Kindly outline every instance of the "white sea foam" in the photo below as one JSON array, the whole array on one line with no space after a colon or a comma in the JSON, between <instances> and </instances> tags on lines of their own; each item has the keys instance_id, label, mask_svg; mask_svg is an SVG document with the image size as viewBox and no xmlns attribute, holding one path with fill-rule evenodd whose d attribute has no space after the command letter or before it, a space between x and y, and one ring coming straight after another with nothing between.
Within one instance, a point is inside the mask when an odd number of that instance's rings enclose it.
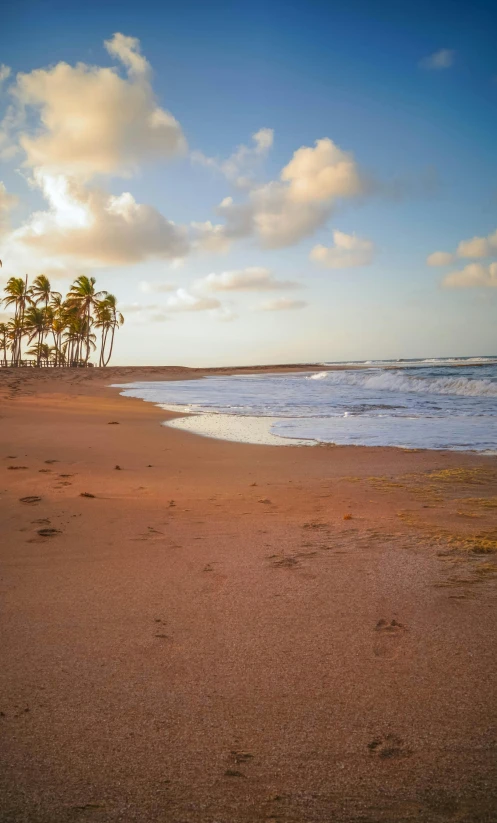
<instances>
[{"instance_id":1,"label":"white sea foam","mask_svg":"<svg viewBox=\"0 0 497 823\"><path fill-rule=\"evenodd\" d=\"M463 376L451 377L431 377L421 378L399 373L395 371L386 370L371 374L371 371L344 371L319 372L309 376L308 379L319 380L325 379L335 386L339 384L362 387L366 389L408 393L438 394L447 395L497 397L497 383L486 379L470 379Z\"/></svg>"},{"instance_id":2,"label":"white sea foam","mask_svg":"<svg viewBox=\"0 0 497 823\"><path fill-rule=\"evenodd\" d=\"M497 366L485 360L485 364L425 364L414 369L403 365L392 369L379 366L289 374L214 376L198 380L146 383L123 386L125 395L146 399L188 416L172 422L172 426L219 438L278 445L319 441L338 444L375 445L439 449L473 450L493 454L497 449Z\"/></svg>"},{"instance_id":3,"label":"white sea foam","mask_svg":"<svg viewBox=\"0 0 497 823\"><path fill-rule=\"evenodd\" d=\"M316 444L314 440L297 437L290 441L286 436L273 433L272 428L277 421L275 418L265 417L238 416L229 414L221 414L205 413L203 414L194 414L168 421L163 425L208 437L223 440L259 445L286 446L291 445L304 446ZM170 406L162 406L170 411Z\"/></svg>"}]
</instances>

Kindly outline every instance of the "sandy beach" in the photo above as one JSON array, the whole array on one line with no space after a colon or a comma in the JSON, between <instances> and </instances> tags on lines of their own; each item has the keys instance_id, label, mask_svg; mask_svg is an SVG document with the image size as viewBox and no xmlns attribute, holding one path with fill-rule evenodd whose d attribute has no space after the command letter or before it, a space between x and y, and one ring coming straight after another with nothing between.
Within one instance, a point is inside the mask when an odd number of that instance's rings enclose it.
<instances>
[{"instance_id":1,"label":"sandy beach","mask_svg":"<svg viewBox=\"0 0 497 823\"><path fill-rule=\"evenodd\" d=\"M121 397L111 383L201 377L202 370L118 367L104 370L0 369L1 652L0 667L0 819L3 823L136 822L141 823L329 823L424 822L491 823L497 819L497 458L464 453L330 446L280 448L218 441L162 426L169 414L147 402Z\"/></svg>"}]
</instances>

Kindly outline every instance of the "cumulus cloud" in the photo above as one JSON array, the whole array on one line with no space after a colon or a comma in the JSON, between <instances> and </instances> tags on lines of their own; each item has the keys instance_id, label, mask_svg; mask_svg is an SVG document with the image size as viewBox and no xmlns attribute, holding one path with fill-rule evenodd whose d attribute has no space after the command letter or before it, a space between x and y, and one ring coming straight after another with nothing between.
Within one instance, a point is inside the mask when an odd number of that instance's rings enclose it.
<instances>
[{"instance_id":1,"label":"cumulus cloud","mask_svg":"<svg viewBox=\"0 0 497 823\"><path fill-rule=\"evenodd\" d=\"M218 274L212 273L205 277L195 282L195 289L199 290L216 291L266 291L298 288L299 284L294 281L277 280L269 269L260 267L249 267L244 269L223 272Z\"/></svg>"},{"instance_id":2,"label":"cumulus cloud","mask_svg":"<svg viewBox=\"0 0 497 823\"><path fill-rule=\"evenodd\" d=\"M342 150L327 137L316 141L314 148L308 147L302 147L295 152L290 163L285 166L280 175L282 181L286 181L290 184L289 196L292 201L302 203L356 196L362 192L363 186L353 155Z\"/></svg>"},{"instance_id":3,"label":"cumulus cloud","mask_svg":"<svg viewBox=\"0 0 497 823\"><path fill-rule=\"evenodd\" d=\"M273 144L274 132L269 128L262 128L252 135L253 146L240 145L230 157L224 160L207 156L198 150L191 153L192 162L199 164L223 174L229 181L242 188L251 186L256 168L260 161L266 157Z\"/></svg>"},{"instance_id":4,"label":"cumulus cloud","mask_svg":"<svg viewBox=\"0 0 497 823\"><path fill-rule=\"evenodd\" d=\"M449 49L443 48L421 60L419 65L424 69L437 70L449 69L454 63L456 51Z\"/></svg>"},{"instance_id":5,"label":"cumulus cloud","mask_svg":"<svg viewBox=\"0 0 497 823\"><path fill-rule=\"evenodd\" d=\"M370 240L347 234L337 230L333 230L333 241L334 245L328 247L321 245L317 245L310 251L310 259L319 264L328 268L339 269L357 267L368 265L372 263L374 252L374 244Z\"/></svg>"},{"instance_id":6,"label":"cumulus cloud","mask_svg":"<svg viewBox=\"0 0 497 823\"><path fill-rule=\"evenodd\" d=\"M121 61L126 68L127 76L122 78L115 69L92 66L81 63L74 66L61 62L48 69L37 69L27 73L19 73L11 90L17 109L38 115L32 128L21 132L19 142L26 154L26 165L51 174L61 174L88 179L97 174L130 175L143 160L151 161L166 158L185 150L186 142L179 124L173 115L158 105L151 84L149 64L140 52L140 45L137 39L117 33L105 45L110 54Z\"/></svg>"},{"instance_id":7,"label":"cumulus cloud","mask_svg":"<svg viewBox=\"0 0 497 823\"><path fill-rule=\"evenodd\" d=\"M451 253L440 251L436 251L428 256L427 261L426 261L428 265L436 267L449 265L454 262L455 256Z\"/></svg>"},{"instance_id":8,"label":"cumulus cloud","mask_svg":"<svg viewBox=\"0 0 497 823\"><path fill-rule=\"evenodd\" d=\"M467 258L480 258L492 256L497 254L497 229L493 232L485 237L476 236L470 239L461 242L457 249L457 253L458 257Z\"/></svg>"},{"instance_id":9,"label":"cumulus cloud","mask_svg":"<svg viewBox=\"0 0 497 823\"><path fill-rule=\"evenodd\" d=\"M117 196L109 195L97 188L89 189L63 176L42 175L38 171L36 178L50 206L48 210L33 213L25 224L13 233L13 238L49 256L78 260L88 265L110 266L135 263L152 258L178 258L188 253L189 247L186 231L165 218L153 207L137 203L129 191Z\"/></svg>"},{"instance_id":10,"label":"cumulus cloud","mask_svg":"<svg viewBox=\"0 0 497 823\"><path fill-rule=\"evenodd\" d=\"M168 298L166 302L166 308L171 311L203 311L220 308L221 304L219 299L193 294L183 287L176 290L175 294Z\"/></svg>"},{"instance_id":11,"label":"cumulus cloud","mask_svg":"<svg viewBox=\"0 0 497 823\"><path fill-rule=\"evenodd\" d=\"M8 193L4 183L0 181L0 235L4 234L7 230L9 226L9 216L10 212L17 202L17 197Z\"/></svg>"},{"instance_id":12,"label":"cumulus cloud","mask_svg":"<svg viewBox=\"0 0 497 823\"><path fill-rule=\"evenodd\" d=\"M470 259L474 259L490 257L497 255L497 229L486 236L475 236L469 239L461 241L458 246L455 254L438 251L428 256L427 261L428 265L435 266L442 266L452 264L456 258Z\"/></svg>"},{"instance_id":13,"label":"cumulus cloud","mask_svg":"<svg viewBox=\"0 0 497 823\"><path fill-rule=\"evenodd\" d=\"M495 262L487 266L480 263L473 263L469 264L459 271L455 271L447 275L443 281L443 286L451 288L480 288L497 287L497 263Z\"/></svg>"},{"instance_id":14,"label":"cumulus cloud","mask_svg":"<svg viewBox=\"0 0 497 823\"><path fill-rule=\"evenodd\" d=\"M261 304L260 309L264 311L280 311L301 309L307 306L307 302L300 300L294 300L287 298L281 298Z\"/></svg>"},{"instance_id":15,"label":"cumulus cloud","mask_svg":"<svg viewBox=\"0 0 497 823\"><path fill-rule=\"evenodd\" d=\"M225 233L226 238L244 237L255 233L264 248L278 248L296 244L303 238L310 235L326 221L337 201L356 197L366 192L367 186L352 155L342 150L327 137L316 141L315 147L302 147L295 152L290 162L282 169L279 180L255 187L249 193L247 202L237 205L230 196L224 199L218 208L218 213L226 220Z\"/></svg>"}]
</instances>

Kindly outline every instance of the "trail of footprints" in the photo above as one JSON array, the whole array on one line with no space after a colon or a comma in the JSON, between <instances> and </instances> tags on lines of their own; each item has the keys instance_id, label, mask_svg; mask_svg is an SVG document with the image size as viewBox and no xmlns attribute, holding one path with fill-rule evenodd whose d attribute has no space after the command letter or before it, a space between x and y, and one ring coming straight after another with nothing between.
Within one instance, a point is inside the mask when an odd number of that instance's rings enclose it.
<instances>
[{"instance_id":1,"label":"trail of footprints","mask_svg":"<svg viewBox=\"0 0 497 823\"><path fill-rule=\"evenodd\" d=\"M375 639L373 646L374 655L379 658L393 659L400 653L407 628L395 619L389 621L381 618L374 627ZM393 734L375 737L367 746L370 756L382 760L408 757L413 753L399 736ZM272 554L266 558L272 567L278 569L294 569L299 567L302 560L317 556L320 552L311 550L285 554ZM225 771L225 778L246 778L246 773L241 769L248 765L253 758L252 753L234 750L229 754L229 764ZM227 577L218 573L214 564L208 563L202 570L207 574L208 582L203 587L204 591L217 590ZM41 527L37 531L38 538L31 542L56 536L62 533L60 529L52 527L49 519L40 518L30 522ZM165 538L164 532L149 526L146 533L131 539L140 540L161 540ZM331 537L328 525L320 523L304 524L303 528L320 533L320 537L326 539ZM154 636L159 640L168 644L172 642L172 637L164 631L163 621L157 617L155 621L157 630ZM24 505L36 505L42 501L42 497L37 495L29 495L19 499ZM70 485L66 479L75 476L70 474L60 474L59 485ZM301 548L314 548L308 541ZM28 467L9 466L8 469L24 469ZM49 464L58 462L54 460L45 460ZM93 497L88 492L81 496ZM321 544L317 548L330 548Z\"/></svg>"}]
</instances>

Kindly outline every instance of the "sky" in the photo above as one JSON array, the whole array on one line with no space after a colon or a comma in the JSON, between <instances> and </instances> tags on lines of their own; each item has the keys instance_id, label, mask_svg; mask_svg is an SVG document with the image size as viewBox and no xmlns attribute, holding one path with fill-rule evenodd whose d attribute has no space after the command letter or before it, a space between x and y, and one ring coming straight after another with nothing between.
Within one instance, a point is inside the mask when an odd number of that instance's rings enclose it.
<instances>
[{"instance_id":1,"label":"sky","mask_svg":"<svg viewBox=\"0 0 497 823\"><path fill-rule=\"evenodd\" d=\"M497 354L497 51L497 9L492 2L320 2L239 1L181 2L18 0L4 3L0 63L0 289L10 276L47 274L55 288L64 292L79 273L96 277L98 286L116 295L126 321L117 336L113 364L222 365Z\"/></svg>"}]
</instances>

